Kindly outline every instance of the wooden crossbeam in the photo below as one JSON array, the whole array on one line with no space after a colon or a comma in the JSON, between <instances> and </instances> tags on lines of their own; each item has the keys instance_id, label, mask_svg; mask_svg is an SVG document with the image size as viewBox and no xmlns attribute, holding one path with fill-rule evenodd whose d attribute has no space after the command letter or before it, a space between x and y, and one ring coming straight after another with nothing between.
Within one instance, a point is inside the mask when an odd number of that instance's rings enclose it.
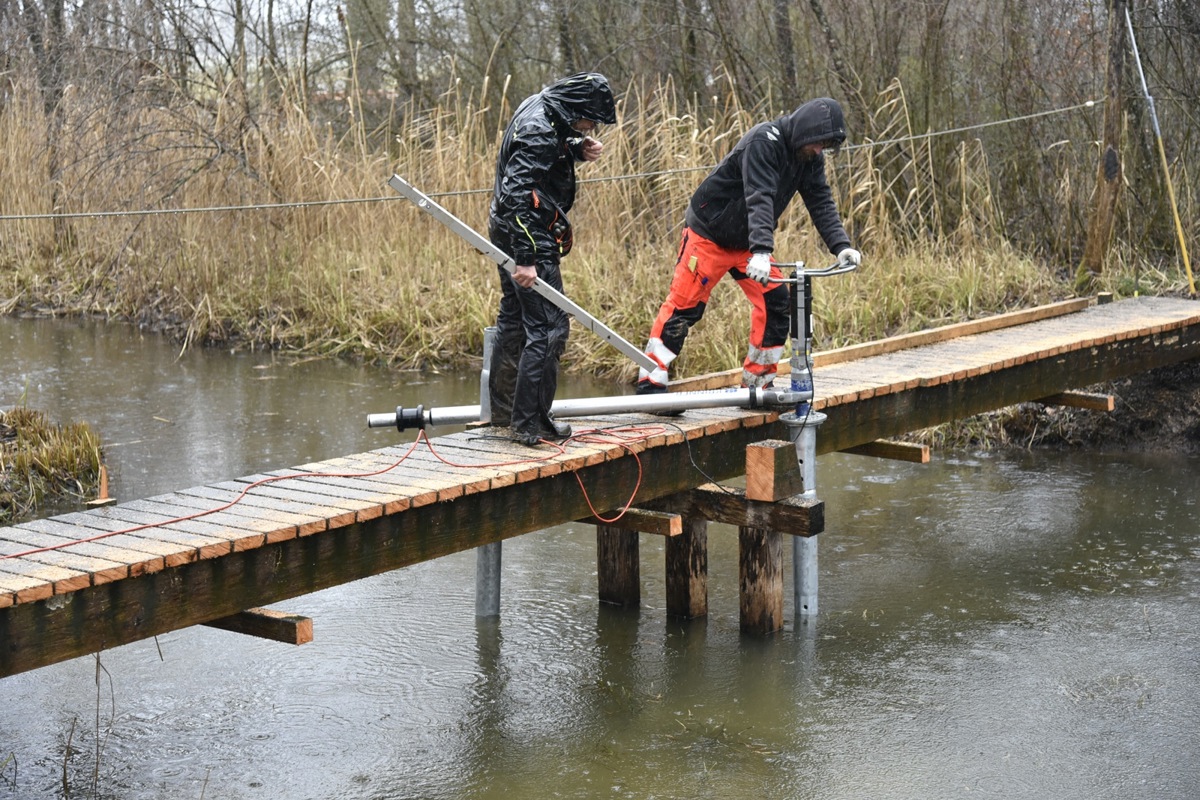
<instances>
[{"instance_id":1,"label":"wooden crossbeam","mask_svg":"<svg viewBox=\"0 0 1200 800\"><path fill-rule=\"evenodd\" d=\"M924 464L930 462L930 450L928 446L919 444L893 441L880 439L865 444L847 448L840 452L914 463Z\"/></svg>"},{"instance_id":2,"label":"wooden crossbeam","mask_svg":"<svg viewBox=\"0 0 1200 800\"><path fill-rule=\"evenodd\" d=\"M299 645L311 642L313 638L313 626L311 618L265 608L253 608L232 615L204 623L206 626L235 632L289 644Z\"/></svg>"},{"instance_id":3,"label":"wooden crossbeam","mask_svg":"<svg viewBox=\"0 0 1200 800\"><path fill-rule=\"evenodd\" d=\"M652 501L644 505L656 510L679 513L685 518L697 517L734 526L768 529L799 536L812 536L824 530L824 505L822 501L793 497L776 502L766 502L747 499L744 490L734 487L723 487L716 484L706 484L691 490L678 493Z\"/></svg>"},{"instance_id":4,"label":"wooden crossbeam","mask_svg":"<svg viewBox=\"0 0 1200 800\"><path fill-rule=\"evenodd\" d=\"M1115 407L1115 399L1112 395L1071 391L1067 391L1047 396L1037 400L1040 404L1080 408L1097 411L1112 412Z\"/></svg>"},{"instance_id":5,"label":"wooden crossbeam","mask_svg":"<svg viewBox=\"0 0 1200 800\"><path fill-rule=\"evenodd\" d=\"M669 537L677 536L683 533L683 522L680 514L637 508L629 508L622 512L615 510L596 516L588 517L577 521L582 523L642 533L654 534Z\"/></svg>"}]
</instances>

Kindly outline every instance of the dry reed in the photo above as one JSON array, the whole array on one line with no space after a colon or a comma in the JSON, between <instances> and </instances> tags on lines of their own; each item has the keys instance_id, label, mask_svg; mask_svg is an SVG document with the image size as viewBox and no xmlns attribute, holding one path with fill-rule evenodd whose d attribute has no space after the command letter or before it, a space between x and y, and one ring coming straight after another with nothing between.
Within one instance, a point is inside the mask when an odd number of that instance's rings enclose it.
<instances>
[{"instance_id":1,"label":"dry reed","mask_svg":"<svg viewBox=\"0 0 1200 800\"><path fill-rule=\"evenodd\" d=\"M48 130L31 88L18 85L0 114L5 180L0 193L5 214L237 207L206 212L0 221L0 309L39 308L55 313L100 313L161 328L191 343L218 342L369 359L403 368L464 365L477 359L498 299L496 268L384 185L393 172L402 174L477 229L485 229L494 154L503 121L520 98L503 97L499 107L481 107L478 94L453 85L436 109L404 109L402 125L379 144L380 132L363 130L349 114L344 134L311 121L299 99L285 95L251 119L233 95L214 99L210 116L184 102L120 111L79 93L68 95L55 148L71 157L52 181L47 177ZM986 157L977 143L963 142L953 168L940 175L928 150L902 163L887 152L867 147L845 152L831 160L831 183L865 263L859 273L822 282L814 294L818 347L830 347L1047 301L1070 294L1067 280L1006 246L987 177ZM666 291L684 209L693 187L747 127L769 114L731 102L713 111L682 102L667 85L625 91L616 124L604 129L605 158L580 167L581 188L576 210L577 250L563 262L566 290L576 301L635 343L641 343ZM679 376L734 367L744 354L748 310L732 282L725 282L677 365ZM629 381L634 370L620 355L576 330L564 359L565 367ZM798 201L779 231L777 256L821 265L829 259ZM902 91L896 86L880 103L877 130L909 133ZM1137 282L1170 284L1171 278L1140 271Z\"/></svg>"}]
</instances>

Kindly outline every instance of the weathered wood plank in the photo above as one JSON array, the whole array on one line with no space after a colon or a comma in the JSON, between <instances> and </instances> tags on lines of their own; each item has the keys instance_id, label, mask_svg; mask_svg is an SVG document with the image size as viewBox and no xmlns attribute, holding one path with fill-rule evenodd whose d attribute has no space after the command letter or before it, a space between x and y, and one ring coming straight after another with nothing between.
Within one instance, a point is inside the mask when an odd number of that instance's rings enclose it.
<instances>
[{"instance_id":1,"label":"weathered wood plank","mask_svg":"<svg viewBox=\"0 0 1200 800\"><path fill-rule=\"evenodd\" d=\"M754 527L779 531L798 536L812 536L824 530L824 505L822 501L793 496L778 502L764 502L747 499L743 488L706 484L693 489L647 502L647 506L653 509L677 513L686 518L698 517L717 522L742 527Z\"/></svg>"},{"instance_id":2,"label":"weathered wood plank","mask_svg":"<svg viewBox=\"0 0 1200 800\"><path fill-rule=\"evenodd\" d=\"M1037 400L1040 404L1080 408L1097 411L1112 412L1115 408L1115 398L1111 395L1071 391L1057 393Z\"/></svg>"},{"instance_id":3,"label":"weathered wood plank","mask_svg":"<svg viewBox=\"0 0 1200 800\"><path fill-rule=\"evenodd\" d=\"M265 608L254 608L204 623L207 626L288 644L299 645L313 641L313 623L311 618L287 613Z\"/></svg>"},{"instance_id":4,"label":"weathered wood plank","mask_svg":"<svg viewBox=\"0 0 1200 800\"><path fill-rule=\"evenodd\" d=\"M670 537L681 535L683 531L683 521L680 515L673 513L634 508L630 508L623 511L615 510L602 514L598 517L593 516L578 520L580 523Z\"/></svg>"},{"instance_id":5,"label":"weathered wood plank","mask_svg":"<svg viewBox=\"0 0 1200 800\"><path fill-rule=\"evenodd\" d=\"M746 480L745 497L751 500L774 502L803 492L803 481L798 463L795 445L791 441L779 440L766 440L748 445L746 452Z\"/></svg>"},{"instance_id":6,"label":"weathered wood plank","mask_svg":"<svg viewBox=\"0 0 1200 800\"><path fill-rule=\"evenodd\" d=\"M859 455L892 460L924 464L930 462L930 450L928 445L884 440L876 441L848 448L842 452Z\"/></svg>"},{"instance_id":7,"label":"weathered wood plank","mask_svg":"<svg viewBox=\"0 0 1200 800\"><path fill-rule=\"evenodd\" d=\"M753 441L789 438L776 412L725 410L713 413L690 411L675 419L633 414L598 418L595 424L614 428L581 438L580 446L526 448L493 440L497 458L515 462L530 459L527 468L488 467L489 488L471 493L452 485L455 470L427 456L345 487L346 498L384 509L380 516L363 521L363 508L347 508L326 478L309 491L320 498L316 506L283 497L249 495L220 511L237 493L216 487L198 487L137 503L142 515L126 513L120 505L82 513L114 515L80 524L85 528L117 526L189 509L196 518L163 524L183 550L198 545L211 556L130 577L129 566L76 552L49 551L17 560L3 557L30 547L0 536L0 677L121 644L589 515L593 508L620 508L641 479L636 504L691 516L693 507L712 506L696 515L756 528L813 534L823 527L823 505L787 510L789 502L756 504L722 490L690 491L700 482L725 480L745 472L744 448ZM829 415L817 438L818 453L839 450L981 412L1200 357L1200 304L1173 298L1143 298L1089 309L1069 317L897 353L817 368L815 405ZM406 448L396 446L336 463L373 464L379 470L398 460ZM72 590L69 604L45 603L46 593L76 585L80 575L89 575L92 584ZM689 497L682 509L653 506L655 499L685 492ZM395 498L386 502L354 494L378 490ZM474 445L469 433L452 445L467 451ZM496 486L495 470L506 471L512 483ZM203 544L179 536L212 534ZM668 550L687 535L668 538ZM314 506L331 517L313 517Z\"/></svg>"},{"instance_id":8,"label":"weathered wood plank","mask_svg":"<svg viewBox=\"0 0 1200 800\"><path fill-rule=\"evenodd\" d=\"M923 331L900 335L877 341L817 352L813 357L813 367L820 367L868 358L943 342L958 338L1072 314L1087 308L1094 302L1089 298L1078 298L1035 308L1004 313L965 322L949 324ZM740 382L742 369L737 368L674 381L669 386L669 391L694 391L718 389L736 385ZM779 376L790 375L791 365L786 361L779 364Z\"/></svg>"},{"instance_id":9,"label":"weathered wood plank","mask_svg":"<svg viewBox=\"0 0 1200 800\"><path fill-rule=\"evenodd\" d=\"M590 515L588 500L596 507L613 508L624 503L638 475L634 458L622 457L583 469L580 473L587 488L587 498L572 475L558 475L538 483L538 503L530 503L526 486L518 484L463 497L451 503L413 507L405 512L343 527L334 535L307 535L269 543L221 558L192 562L167 571L124 579L118 588L94 585L74 593L68 614L39 603L13 604L0 615L0 677L207 621L459 551ZM702 465L707 475L721 481L735 476L744 468L744 448L762 433L747 427L642 452L642 498L676 493L705 478L694 472L692 462ZM228 499L233 492L190 490L181 497L213 501Z\"/></svg>"}]
</instances>

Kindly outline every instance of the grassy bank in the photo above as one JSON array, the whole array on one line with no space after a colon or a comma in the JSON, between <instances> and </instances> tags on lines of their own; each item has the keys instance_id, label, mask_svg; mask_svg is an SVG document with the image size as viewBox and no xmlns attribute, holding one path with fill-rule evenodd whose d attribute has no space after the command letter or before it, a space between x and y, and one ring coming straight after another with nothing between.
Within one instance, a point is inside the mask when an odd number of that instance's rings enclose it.
<instances>
[{"instance_id":1,"label":"grassy bank","mask_svg":"<svg viewBox=\"0 0 1200 800\"><path fill-rule=\"evenodd\" d=\"M186 107L149 107L124 115L81 92L63 100L61 123L51 135L33 90L18 86L0 113L2 206L7 213L125 211L129 216L36 218L0 222L0 312L95 313L135 320L188 342L279 348L313 354L362 358L405 368L468 364L481 353L483 328L493 321L498 295L496 268L385 186L388 176L399 172L477 229L484 229L499 119L507 119L516 98L505 98L501 110L479 108L470 94L451 91L437 109L407 113L402 129L367 132L350 124L344 136L310 123L299 103L285 97L250 118L239 104L215 98L216 114L197 122ZM856 245L865 253L865 266L856 274L820 281L813 306L819 349L1070 297L1073 264L1041 264L1006 244L981 153L935 170L932 157L885 164L872 148L848 150L831 160L831 179ZM702 117L662 88L624 96L617 125L604 128L605 158L581 168L576 251L563 262L568 294L632 342L641 344L669 282L682 214L693 187L742 132L769 112L733 104ZM717 287L709 312L677 364L679 376L727 368L739 364L745 349L747 306L732 282ZM635 370L623 357L576 329L564 360L565 368L628 380ZM798 201L779 232L777 257L822 265L829 260ZM1096 289L1158 291L1181 287L1180 279L1151 270L1120 252ZM198 213L141 214L146 209L202 209ZM903 128L904 110L897 105L893 129Z\"/></svg>"},{"instance_id":2,"label":"grassy bank","mask_svg":"<svg viewBox=\"0 0 1200 800\"><path fill-rule=\"evenodd\" d=\"M55 425L41 412L18 406L6 412L0 410L0 524L9 524L29 514L44 503L55 498L85 498L94 494L98 485L102 459L99 439L86 423Z\"/></svg>"}]
</instances>

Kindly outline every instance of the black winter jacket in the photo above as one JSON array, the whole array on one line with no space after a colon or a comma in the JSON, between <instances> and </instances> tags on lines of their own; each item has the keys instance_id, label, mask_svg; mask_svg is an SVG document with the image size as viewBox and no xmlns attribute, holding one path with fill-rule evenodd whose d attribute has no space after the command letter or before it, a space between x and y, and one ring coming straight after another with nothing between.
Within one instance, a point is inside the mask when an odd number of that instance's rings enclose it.
<instances>
[{"instance_id":1,"label":"black winter jacket","mask_svg":"<svg viewBox=\"0 0 1200 800\"><path fill-rule=\"evenodd\" d=\"M770 253L774 251L774 233L780 218L796 193L800 194L816 229L831 252L836 254L850 245L826 180L824 155L805 159L798 152L803 145L832 140L839 143L845 139L843 115L839 103L827 97L806 102L790 114L770 122L759 123L744 135L734 148L704 180L693 194L686 213L687 227L725 248Z\"/></svg>"},{"instance_id":2,"label":"black winter jacket","mask_svg":"<svg viewBox=\"0 0 1200 800\"><path fill-rule=\"evenodd\" d=\"M489 212L489 235L494 244L507 252L518 265L531 265L548 257L558 258L570 251L573 238L571 225L567 217L575 198L575 163L582 158L582 136L570 126L579 119L588 119L598 123L612 124L616 122L614 98L606 78L598 73L582 73L559 80L521 103L505 131L498 156L493 196Z\"/></svg>"}]
</instances>

